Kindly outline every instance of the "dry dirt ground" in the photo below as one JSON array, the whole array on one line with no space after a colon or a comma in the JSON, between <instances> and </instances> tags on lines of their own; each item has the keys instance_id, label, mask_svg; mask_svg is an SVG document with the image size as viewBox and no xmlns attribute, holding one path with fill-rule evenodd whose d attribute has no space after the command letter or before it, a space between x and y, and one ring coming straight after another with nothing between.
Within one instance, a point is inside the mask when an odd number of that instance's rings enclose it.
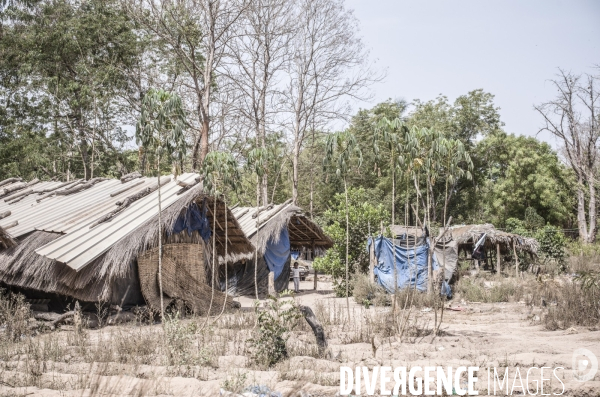
<instances>
[{"instance_id":1,"label":"dry dirt ground","mask_svg":"<svg viewBox=\"0 0 600 397\"><path fill-rule=\"evenodd\" d=\"M540 310L518 302L490 304L450 301L452 307L461 307L462 311L444 310L442 335L435 338L427 330L433 328L434 310L420 309L400 312L411 319L402 338L385 336L391 308L365 308L350 300L352 313L350 323L345 320L345 298L335 298L328 283L319 284L325 291L312 291L312 280L300 284L304 291L294 298L300 303L311 306L323 323L329 343L328 358L318 358L314 337L305 323L290 338L290 358L268 370L260 368L247 359L245 340L251 336L253 300L245 298L239 299L245 309L237 313L225 315L216 322L204 324L204 319L185 319L176 325L185 331L170 333L169 346L175 351L166 363L156 352L163 331L161 325L121 325L86 331L78 336L72 326L53 333L34 337L26 349L0 363L0 396L220 396L220 389L239 390L251 385L265 385L285 396L335 396L339 391L339 366L407 366L479 366L479 395L486 395L487 381L486 367L509 367L511 372L518 366L523 371L530 367L565 367L559 374L565 384L565 396L600 396L600 373L588 382L577 382L572 375L572 356L575 349L586 348L600 358L600 331L586 328L546 332L539 322ZM546 384L545 394L550 388L558 394L563 387L555 380ZM514 394L523 394L519 388Z\"/></svg>"}]
</instances>

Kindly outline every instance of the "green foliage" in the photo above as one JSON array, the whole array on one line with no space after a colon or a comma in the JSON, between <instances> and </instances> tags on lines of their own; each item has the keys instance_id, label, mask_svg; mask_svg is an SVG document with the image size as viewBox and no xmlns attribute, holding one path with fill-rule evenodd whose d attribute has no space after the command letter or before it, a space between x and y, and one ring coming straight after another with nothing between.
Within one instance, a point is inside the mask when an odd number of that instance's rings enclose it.
<instances>
[{"instance_id":1,"label":"green foliage","mask_svg":"<svg viewBox=\"0 0 600 397\"><path fill-rule=\"evenodd\" d=\"M145 151L153 151L157 156L171 159L172 161L180 163L185 155L186 149L186 143L184 133L187 123L181 99L177 94L170 93L160 89L151 89L146 94L143 99L140 117L136 126L136 142L147 150Z\"/></svg>"},{"instance_id":2,"label":"green foliage","mask_svg":"<svg viewBox=\"0 0 600 397\"><path fill-rule=\"evenodd\" d=\"M237 163L233 156L229 153L217 151L213 151L208 153L204 160L201 172L204 177L204 185L208 191L214 194L223 193L218 190L219 186L223 188L227 187L234 191L236 191L238 187L238 182L240 178L240 174Z\"/></svg>"},{"instance_id":3,"label":"green foliage","mask_svg":"<svg viewBox=\"0 0 600 397\"><path fill-rule=\"evenodd\" d=\"M0 142L5 138L11 141L9 149L14 156L0 154L0 177L15 176L65 179L66 175L90 177L94 168L95 176L107 174L107 166L117 166L119 174L129 172L128 163L123 157L124 147L130 140L122 126L128 110L121 106L120 98L130 98L133 93L128 74L140 58L140 45L132 24L115 0L88 0L80 2L65 0L50 1L33 1L27 8L12 4L0 13L0 104Z\"/></svg>"},{"instance_id":4,"label":"green foliage","mask_svg":"<svg viewBox=\"0 0 600 397\"><path fill-rule=\"evenodd\" d=\"M368 254L366 250L366 244L370 229L371 235L379 234L381 221L387 227L389 220L389 212L379 200L368 191L362 188L350 188L348 192L349 248L349 273L364 272L368 269ZM330 203L330 208L323 214L322 221L324 225L324 230L334 241L334 247L327 251L326 255L315 259L314 266L318 271L333 275L336 286L340 287L346 264L345 256L346 252L346 211L345 196L338 192Z\"/></svg>"},{"instance_id":5,"label":"green foliage","mask_svg":"<svg viewBox=\"0 0 600 397\"><path fill-rule=\"evenodd\" d=\"M288 357L288 353L286 344L289 337L289 333L296 324L296 320L303 317L295 301L291 300L283 300L279 298L269 297L265 303L265 307L261 310L257 305L255 309L257 316L258 328L252 338L248 340L250 353L252 359L255 363L266 367L270 367Z\"/></svg>"},{"instance_id":6,"label":"green foliage","mask_svg":"<svg viewBox=\"0 0 600 397\"><path fill-rule=\"evenodd\" d=\"M532 229L540 227L541 219L556 225L564 224L572 216L573 200L572 188L573 180L566 168L549 145L529 137L509 135L503 132L497 132L488 136L477 144L476 151L480 169L485 169L486 179L483 185L482 194L485 211L484 218L499 226L503 225L508 218L524 218L530 224L525 227ZM525 211L533 211L541 217L536 220L531 219Z\"/></svg>"},{"instance_id":7,"label":"green foliage","mask_svg":"<svg viewBox=\"0 0 600 397\"><path fill-rule=\"evenodd\" d=\"M539 242L540 248L538 253L542 259L554 261L558 264L561 271L565 270L565 261L567 257L567 240L561 230L555 226L548 224L542 227L544 219L537 214L534 209L530 207L526 213L526 219L522 220L511 218L507 219L505 223L506 227L506 231L528 237L533 237Z\"/></svg>"},{"instance_id":8,"label":"green foliage","mask_svg":"<svg viewBox=\"0 0 600 397\"><path fill-rule=\"evenodd\" d=\"M540 253L545 257L556 261L561 270L565 271L565 262L567 255L566 247L567 243L565 236L559 228L551 225L547 225L536 232L535 237L540 244Z\"/></svg>"}]
</instances>

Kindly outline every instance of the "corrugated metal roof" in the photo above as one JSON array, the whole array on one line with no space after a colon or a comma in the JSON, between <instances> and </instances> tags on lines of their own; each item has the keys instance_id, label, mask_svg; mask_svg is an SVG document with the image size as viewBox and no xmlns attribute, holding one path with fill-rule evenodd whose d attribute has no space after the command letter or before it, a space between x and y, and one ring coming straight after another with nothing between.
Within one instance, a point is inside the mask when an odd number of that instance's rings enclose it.
<instances>
[{"instance_id":1,"label":"corrugated metal roof","mask_svg":"<svg viewBox=\"0 0 600 397\"><path fill-rule=\"evenodd\" d=\"M251 238L257 231L257 218L252 216L256 213L257 207L237 207L231 210L238 221L243 231L247 238ZM259 214L260 224L260 228L262 228L279 213L292 205L290 202L286 202L278 205L273 205L272 208L268 208Z\"/></svg>"},{"instance_id":2,"label":"corrugated metal roof","mask_svg":"<svg viewBox=\"0 0 600 397\"><path fill-rule=\"evenodd\" d=\"M48 197L38 203L39 194L30 194L17 203L9 204L0 198L0 213L11 210L11 215L0 221L0 226L12 225L16 220L19 224L6 230L14 237L19 237L35 230L40 230L66 234L62 237L35 251L39 254L66 264L75 270L79 270L99 256L120 240L157 214L158 190L136 201L117 215L109 222L104 222L90 230L90 225L107 213L116 208L116 202L157 183L157 178L140 178L124 183L117 180L107 180L99 182L87 189L70 195ZM172 180L161 187L161 202L163 210L176 201L180 196L176 194L181 188ZM62 182L43 182L33 185L34 192L59 186ZM193 173L187 173L179 176L179 180L190 183L199 175ZM111 194L116 193L128 186L132 187L111 198ZM12 186L6 184L3 188ZM139 185L140 180L145 181Z\"/></svg>"}]
</instances>

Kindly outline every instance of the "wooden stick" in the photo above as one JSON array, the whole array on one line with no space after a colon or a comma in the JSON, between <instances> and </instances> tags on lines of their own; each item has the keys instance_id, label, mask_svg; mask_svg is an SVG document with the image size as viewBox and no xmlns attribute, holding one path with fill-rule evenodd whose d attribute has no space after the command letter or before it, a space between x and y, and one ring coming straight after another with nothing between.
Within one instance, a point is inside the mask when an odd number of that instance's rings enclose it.
<instances>
[{"instance_id":1,"label":"wooden stick","mask_svg":"<svg viewBox=\"0 0 600 397\"><path fill-rule=\"evenodd\" d=\"M0 213L0 219L6 218L7 217L11 215L11 211L6 211L2 213Z\"/></svg>"},{"instance_id":2,"label":"wooden stick","mask_svg":"<svg viewBox=\"0 0 600 397\"><path fill-rule=\"evenodd\" d=\"M319 322L311 308L307 306L299 306L300 311L311 328L315 336L319 350L319 354L323 355L328 347L325 334L324 330L322 326Z\"/></svg>"}]
</instances>

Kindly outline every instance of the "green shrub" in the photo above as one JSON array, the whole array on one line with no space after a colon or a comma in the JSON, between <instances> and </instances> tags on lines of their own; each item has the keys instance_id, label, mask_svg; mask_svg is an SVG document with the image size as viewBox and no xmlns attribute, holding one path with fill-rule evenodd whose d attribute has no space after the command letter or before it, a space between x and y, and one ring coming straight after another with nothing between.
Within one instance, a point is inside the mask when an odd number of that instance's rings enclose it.
<instances>
[{"instance_id":1,"label":"green shrub","mask_svg":"<svg viewBox=\"0 0 600 397\"><path fill-rule=\"evenodd\" d=\"M565 237L561 230L554 226L547 225L537 231L535 237L538 241L540 245L540 256L554 261L558 264L561 271L565 271L567 254L566 248L567 242Z\"/></svg>"},{"instance_id":2,"label":"green shrub","mask_svg":"<svg viewBox=\"0 0 600 397\"><path fill-rule=\"evenodd\" d=\"M265 303L265 307L262 311L256 305L257 318L258 326L252 338L248 340L248 344L252 360L257 364L263 366L270 367L288 357L288 353L286 344L291 332L297 321L296 320L303 316L294 300L281 300L274 297L270 297Z\"/></svg>"}]
</instances>

